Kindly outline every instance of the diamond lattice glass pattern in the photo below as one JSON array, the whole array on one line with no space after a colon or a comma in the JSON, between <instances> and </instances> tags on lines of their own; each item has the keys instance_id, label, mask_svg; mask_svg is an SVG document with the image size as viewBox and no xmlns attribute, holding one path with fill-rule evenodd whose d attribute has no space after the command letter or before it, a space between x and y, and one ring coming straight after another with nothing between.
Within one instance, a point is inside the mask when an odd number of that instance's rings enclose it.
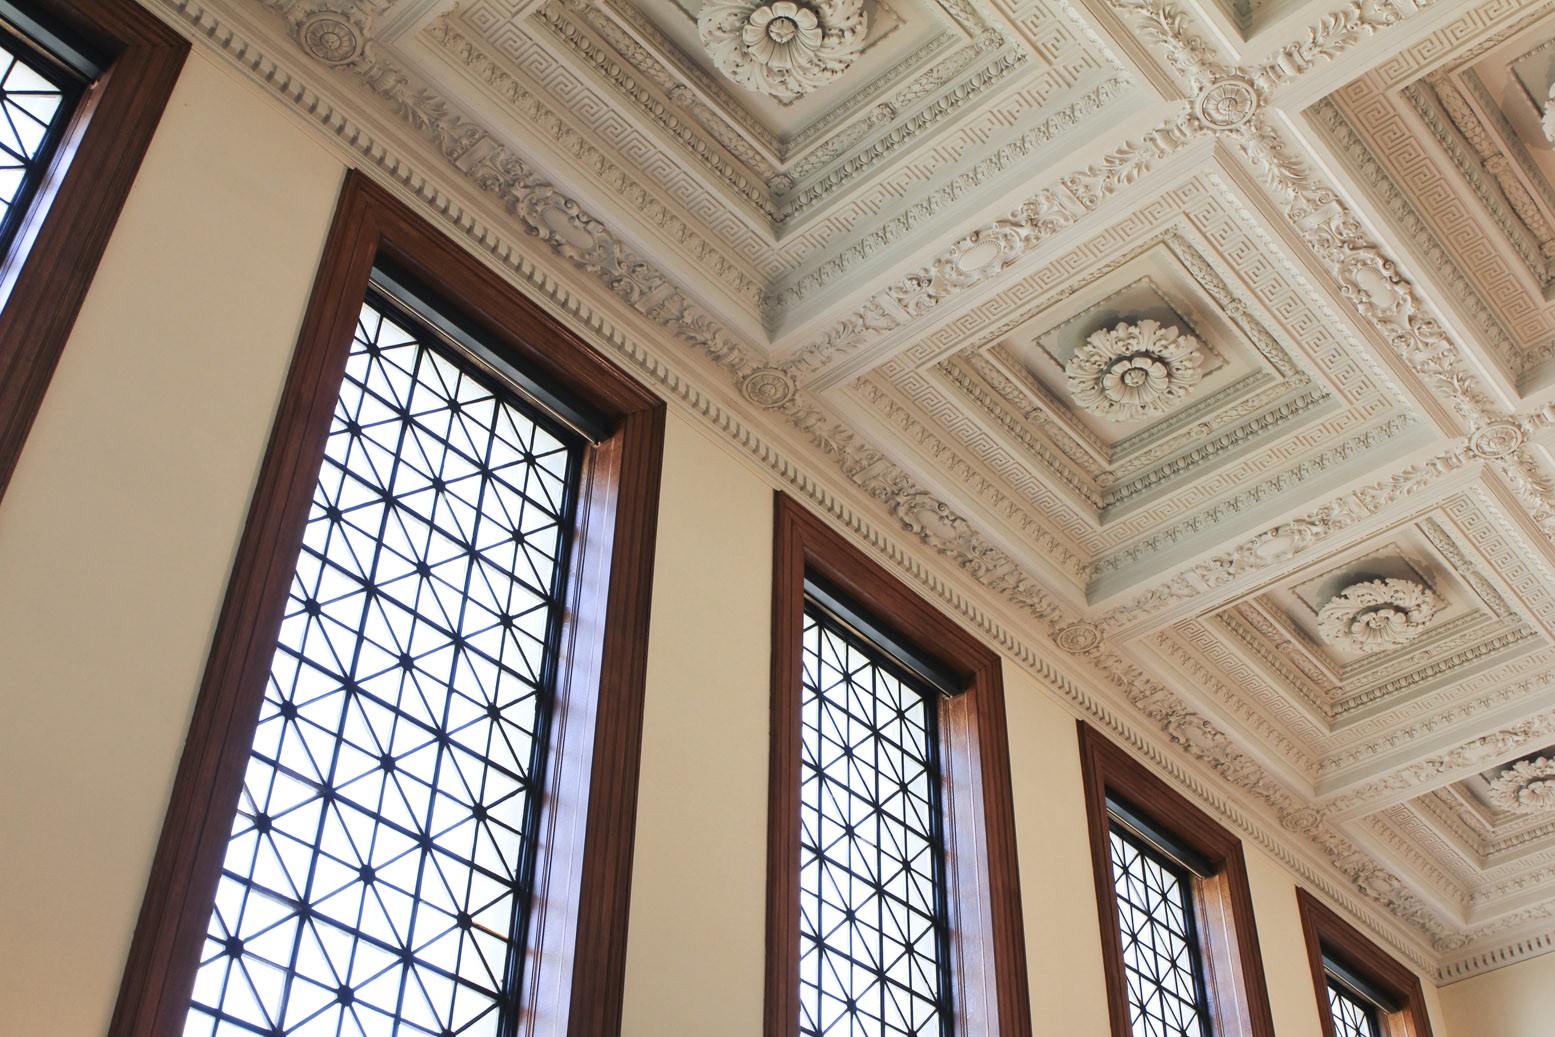
<instances>
[{"instance_id":1,"label":"diamond lattice glass pattern","mask_svg":"<svg viewBox=\"0 0 1555 1037\"><path fill-rule=\"evenodd\" d=\"M11 209L29 195L44 172L52 142L70 112L65 90L18 56L13 45L0 36L0 193L0 225L9 228Z\"/></svg>"},{"instance_id":2,"label":"diamond lattice glass pattern","mask_svg":"<svg viewBox=\"0 0 1555 1037\"><path fill-rule=\"evenodd\" d=\"M1354 997L1334 983L1328 983L1329 1001L1336 1037L1380 1037L1372 1007Z\"/></svg>"},{"instance_id":3,"label":"diamond lattice glass pattern","mask_svg":"<svg viewBox=\"0 0 1555 1037\"><path fill-rule=\"evenodd\" d=\"M413 326L370 305L361 313L271 671L185 1031L188 1035L492 1035L511 1013L513 968L524 916L529 836L560 614L559 592L579 448L560 439L406 328Z\"/></svg>"},{"instance_id":4,"label":"diamond lattice glass pattern","mask_svg":"<svg viewBox=\"0 0 1555 1037\"><path fill-rule=\"evenodd\" d=\"M1133 1037L1208 1037L1200 992L1200 966L1186 870L1180 870L1113 824L1110 833L1111 853Z\"/></svg>"},{"instance_id":5,"label":"diamond lattice glass pattern","mask_svg":"<svg viewBox=\"0 0 1555 1037\"><path fill-rule=\"evenodd\" d=\"M800 1034L805 1035L928 1035L946 1032L941 854L938 835L938 776L933 695L910 685L882 665L883 653L807 609L803 653L800 876Z\"/></svg>"}]
</instances>

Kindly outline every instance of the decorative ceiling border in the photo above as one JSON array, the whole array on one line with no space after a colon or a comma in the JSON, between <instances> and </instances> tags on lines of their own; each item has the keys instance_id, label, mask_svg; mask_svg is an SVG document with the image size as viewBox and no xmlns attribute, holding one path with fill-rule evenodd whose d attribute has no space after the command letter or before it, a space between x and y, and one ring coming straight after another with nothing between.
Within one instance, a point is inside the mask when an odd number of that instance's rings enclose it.
<instances>
[{"instance_id":1,"label":"decorative ceiling border","mask_svg":"<svg viewBox=\"0 0 1555 1037\"><path fill-rule=\"evenodd\" d=\"M1318 130L1326 136L1335 150L1347 160L1351 172L1391 216L1469 317L1506 370L1515 378L1522 373L1527 365L1524 352L1495 311L1473 285L1466 273L1422 214L1414 207L1407 194L1386 169L1367 141L1366 135L1358 130L1331 96L1321 100L1307 110L1307 117Z\"/></svg>"},{"instance_id":2,"label":"decorative ceiling border","mask_svg":"<svg viewBox=\"0 0 1555 1037\"><path fill-rule=\"evenodd\" d=\"M1308 883L1365 920L1378 935L1410 960L1449 979L1547 949L1555 939L1546 925L1555 903L1467 932L1448 927L1395 877L1295 799L1215 725L1102 641L1101 630L1077 621L965 520L894 467L883 453L796 392L783 401L751 388L756 374L742 348L662 275L619 243L605 226L531 170L523 159L448 115L435 97L411 97L388 69L364 79L401 119L480 190L498 199L543 246L665 332L725 369L748 399L778 411L873 502L866 516L788 459L781 447L728 411L513 246L314 89L196 0L159 0L185 31L234 60L336 138L342 146L431 209L636 371L700 416L992 640L1043 682L1157 766ZM1408 286L1334 198L1318 187L1261 134L1250 134L1277 187L1289 185L1292 210L1320 197L1325 236L1319 253L1331 259L1358 310L1387 329L1403 326L1395 346L1419 373L1438 383L1475 427L1474 452L1499 460L1522 451L1523 425L1487 417L1477 385L1460 370L1451 346L1408 323L1419 315ZM1035 647L881 530L882 509L925 546L954 562L959 571L1050 630L1058 646L1095 664L1102 679L1181 750L1168 754L1125 717L1058 669ZM1243 125L1252 114L1225 104L1225 84L1213 82L1195 100L1192 112L1173 121L1164 139L1187 140L1194 119L1225 131ZM1163 138L1154 133L1152 143L1124 145L1085 178L1110 193L1144 173ZM1317 851L1321 867L1202 777L1200 767L1239 788ZM1378 906L1431 938L1434 956L1371 913ZM1449 961L1448 955L1502 932L1511 942ZM1017 211L1032 230L1045 223L1041 202ZM1517 491L1525 499L1543 496L1537 475ZM1396 477L1406 486L1420 476L1413 470ZM1536 516L1542 523L1555 520L1547 505ZM1263 533L1242 548L1267 542ZM469 162L472 146L486 144Z\"/></svg>"}]
</instances>

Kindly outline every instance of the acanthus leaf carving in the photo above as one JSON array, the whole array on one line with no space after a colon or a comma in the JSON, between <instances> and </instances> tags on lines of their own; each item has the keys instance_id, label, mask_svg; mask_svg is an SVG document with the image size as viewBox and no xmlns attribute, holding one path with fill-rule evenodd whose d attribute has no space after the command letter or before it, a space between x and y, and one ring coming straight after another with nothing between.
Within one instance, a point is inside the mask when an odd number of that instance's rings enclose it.
<instances>
[{"instance_id":1,"label":"acanthus leaf carving","mask_svg":"<svg viewBox=\"0 0 1555 1037\"><path fill-rule=\"evenodd\" d=\"M696 20L702 41L718 69L738 86L788 102L833 82L850 68L863 49L868 24L862 0L817 0L813 3L788 0L747 0L740 2L709 0L701 9Z\"/></svg>"}]
</instances>

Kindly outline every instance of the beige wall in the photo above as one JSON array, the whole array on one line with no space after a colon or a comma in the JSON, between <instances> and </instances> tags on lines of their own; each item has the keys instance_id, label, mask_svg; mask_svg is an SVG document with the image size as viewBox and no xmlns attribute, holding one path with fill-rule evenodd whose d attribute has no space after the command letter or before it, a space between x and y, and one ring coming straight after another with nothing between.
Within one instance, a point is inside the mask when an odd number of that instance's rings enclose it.
<instances>
[{"instance_id":1,"label":"beige wall","mask_svg":"<svg viewBox=\"0 0 1555 1037\"><path fill-rule=\"evenodd\" d=\"M1555 1032L1555 955L1546 955L1445 987L1439 992L1440 1010L1437 1016L1444 1023L1436 1037L1548 1037Z\"/></svg>"},{"instance_id":2,"label":"beige wall","mask_svg":"<svg viewBox=\"0 0 1555 1037\"><path fill-rule=\"evenodd\" d=\"M83 1037L104 1032L230 560L344 167L257 95L195 55L172 100L0 512L0 687L6 692L0 761L0 1034ZM772 483L682 418L670 418L659 537L626 996L626 1033L648 1037L731 1037L759 1032L762 995ZM1043 1037L1101 1037L1107 1017L1073 715L1020 669L1007 671L1011 750L1035 1029ZM1316 1034L1318 1022L1289 875L1250 848L1249 865L1277 1027L1284 1037ZM1555 964L1534 963L1449 989L1440 1037L1545 1035ZM1474 1020L1505 1002L1505 1021L1482 1030Z\"/></svg>"}]
</instances>

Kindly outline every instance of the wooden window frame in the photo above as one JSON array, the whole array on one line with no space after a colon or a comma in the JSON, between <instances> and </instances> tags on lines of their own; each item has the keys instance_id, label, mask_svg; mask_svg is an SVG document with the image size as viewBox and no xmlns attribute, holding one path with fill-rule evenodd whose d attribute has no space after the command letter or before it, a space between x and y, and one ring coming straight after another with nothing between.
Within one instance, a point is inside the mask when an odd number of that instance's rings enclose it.
<instances>
[{"instance_id":1,"label":"wooden window frame","mask_svg":"<svg viewBox=\"0 0 1555 1037\"><path fill-rule=\"evenodd\" d=\"M7 252L0 259L0 497L4 493L115 224L188 52L189 43L133 0L24 0L25 4L72 34L104 58L104 72L85 90Z\"/></svg>"},{"instance_id":2,"label":"wooden window frame","mask_svg":"<svg viewBox=\"0 0 1555 1037\"><path fill-rule=\"evenodd\" d=\"M1081 720L1079 727L1080 751L1112 1032L1115 1037L1132 1037L1110 838L1109 794L1122 799L1147 822L1198 856L1211 872L1209 878L1194 878L1192 894L1204 972L1203 983L1209 1002L1205 1007L1214 1037L1275 1037L1241 841L1125 751Z\"/></svg>"},{"instance_id":3,"label":"wooden window frame","mask_svg":"<svg viewBox=\"0 0 1555 1037\"><path fill-rule=\"evenodd\" d=\"M347 176L286 383L221 612L110 1029L110 1037L157 1037L182 1031L287 598L358 316L375 262L385 258L415 278L538 376L574 395L603 415L615 430L586 456L567 591L567 613L538 827L533 899L522 969L520 1034L599 1037L620 1032L646 666L647 636L664 428L664 405L498 276L361 174Z\"/></svg>"},{"instance_id":4,"label":"wooden window frame","mask_svg":"<svg viewBox=\"0 0 1555 1037\"><path fill-rule=\"evenodd\" d=\"M960 692L940 698L938 717L953 1033L958 1037L1030 1037L1031 1027L1001 662L999 656L897 580L863 552L781 492L776 495L773 594L772 707L770 757L766 989L764 1029L765 1037L793 1037L799 1022L801 687L806 577L812 574L869 611L869 618L956 677Z\"/></svg>"},{"instance_id":5,"label":"wooden window frame","mask_svg":"<svg viewBox=\"0 0 1555 1037\"><path fill-rule=\"evenodd\" d=\"M1323 1037L1337 1037L1328 997L1328 972L1325 961L1334 960L1392 1001L1396 1007L1377 1006L1377 1015L1382 1037L1433 1037L1419 976L1395 959L1308 891L1298 888L1296 892L1307 952L1316 992Z\"/></svg>"}]
</instances>

